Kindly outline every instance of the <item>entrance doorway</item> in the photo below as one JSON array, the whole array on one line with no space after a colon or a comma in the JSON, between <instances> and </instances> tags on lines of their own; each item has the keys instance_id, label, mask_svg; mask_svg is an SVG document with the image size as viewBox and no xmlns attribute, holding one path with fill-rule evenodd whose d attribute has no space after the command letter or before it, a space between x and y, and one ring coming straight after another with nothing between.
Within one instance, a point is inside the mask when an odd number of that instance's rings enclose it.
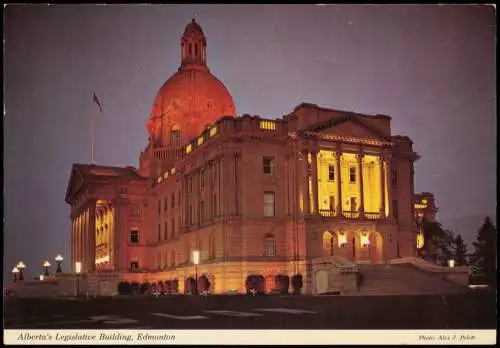
<instances>
[{"instance_id":1,"label":"entrance doorway","mask_svg":"<svg viewBox=\"0 0 500 348\"><path fill-rule=\"evenodd\" d=\"M328 272L324 270L320 270L316 272L315 282L316 286L316 294L319 294L324 293L328 291Z\"/></svg>"}]
</instances>

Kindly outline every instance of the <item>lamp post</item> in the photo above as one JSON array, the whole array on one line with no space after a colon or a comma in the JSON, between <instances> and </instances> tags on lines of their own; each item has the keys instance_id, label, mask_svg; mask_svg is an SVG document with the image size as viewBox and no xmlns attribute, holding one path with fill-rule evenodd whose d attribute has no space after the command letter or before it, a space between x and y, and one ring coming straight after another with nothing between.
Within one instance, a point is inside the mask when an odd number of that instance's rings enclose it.
<instances>
[{"instance_id":1,"label":"lamp post","mask_svg":"<svg viewBox=\"0 0 500 348\"><path fill-rule=\"evenodd\" d=\"M13 275L13 282L16 282L17 280L17 274L19 273L19 269L17 267L13 267L12 271Z\"/></svg>"},{"instance_id":2,"label":"lamp post","mask_svg":"<svg viewBox=\"0 0 500 348\"><path fill-rule=\"evenodd\" d=\"M75 262L75 270L77 278L77 298L79 295L79 277L81 270L81 262Z\"/></svg>"},{"instance_id":3,"label":"lamp post","mask_svg":"<svg viewBox=\"0 0 500 348\"><path fill-rule=\"evenodd\" d=\"M55 258L55 260L57 263L57 268L56 273L60 273L62 272L61 267L61 262L63 261L63 257L61 255L57 255Z\"/></svg>"},{"instance_id":4,"label":"lamp post","mask_svg":"<svg viewBox=\"0 0 500 348\"><path fill-rule=\"evenodd\" d=\"M197 271L197 267L199 263L200 256L200 252L198 250L194 250L196 251L193 251L193 262L195 266L195 293L197 296L198 292L198 287L197 289L198 282Z\"/></svg>"},{"instance_id":5,"label":"lamp post","mask_svg":"<svg viewBox=\"0 0 500 348\"><path fill-rule=\"evenodd\" d=\"M44 269L44 276L49 276L49 270L48 270L51 265L49 261L46 260L43 265Z\"/></svg>"},{"instance_id":6,"label":"lamp post","mask_svg":"<svg viewBox=\"0 0 500 348\"><path fill-rule=\"evenodd\" d=\"M20 281L25 279L24 278L23 273L24 269L26 266L21 260L16 267L19 269L19 278L18 278Z\"/></svg>"}]
</instances>

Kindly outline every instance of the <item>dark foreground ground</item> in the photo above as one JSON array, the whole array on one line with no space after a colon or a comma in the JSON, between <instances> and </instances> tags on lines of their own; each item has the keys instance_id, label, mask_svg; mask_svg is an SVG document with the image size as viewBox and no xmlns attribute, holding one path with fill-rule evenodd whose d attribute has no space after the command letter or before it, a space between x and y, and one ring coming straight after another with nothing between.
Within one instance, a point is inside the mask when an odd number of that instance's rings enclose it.
<instances>
[{"instance_id":1,"label":"dark foreground ground","mask_svg":"<svg viewBox=\"0 0 500 348\"><path fill-rule=\"evenodd\" d=\"M496 329L496 293L478 293L441 296L323 296L245 296L241 295L200 297L196 296L134 297L126 297L87 299L26 299L4 298L4 329L165 329L169 328L186 329L386 329Z\"/></svg>"}]
</instances>

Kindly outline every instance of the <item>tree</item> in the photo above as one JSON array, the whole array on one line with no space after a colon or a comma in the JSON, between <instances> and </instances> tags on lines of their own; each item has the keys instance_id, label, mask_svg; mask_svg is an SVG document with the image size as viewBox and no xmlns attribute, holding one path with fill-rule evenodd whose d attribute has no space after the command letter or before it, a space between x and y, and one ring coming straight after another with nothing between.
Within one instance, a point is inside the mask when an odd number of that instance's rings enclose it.
<instances>
[{"instance_id":1,"label":"tree","mask_svg":"<svg viewBox=\"0 0 500 348\"><path fill-rule=\"evenodd\" d=\"M482 226L478 232L476 241L473 244L475 251L471 255L471 263L474 269L475 275L483 276L489 285L496 285L496 241L497 237L496 235L497 231L490 218L486 217Z\"/></svg>"},{"instance_id":2,"label":"tree","mask_svg":"<svg viewBox=\"0 0 500 348\"><path fill-rule=\"evenodd\" d=\"M424 246L419 252L419 256L427 260L444 266L453 254L452 250L453 244L453 235L451 231L447 231L443 229L440 223L423 220L422 227L424 238Z\"/></svg>"},{"instance_id":3,"label":"tree","mask_svg":"<svg viewBox=\"0 0 500 348\"><path fill-rule=\"evenodd\" d=\"M468 258L467 247L461 236L462 235L458 235L454 238L453 242L454 246L454 253L453 258L455 261L457 266L463 266L468 265Z\"/></svg>"}]
</instances>

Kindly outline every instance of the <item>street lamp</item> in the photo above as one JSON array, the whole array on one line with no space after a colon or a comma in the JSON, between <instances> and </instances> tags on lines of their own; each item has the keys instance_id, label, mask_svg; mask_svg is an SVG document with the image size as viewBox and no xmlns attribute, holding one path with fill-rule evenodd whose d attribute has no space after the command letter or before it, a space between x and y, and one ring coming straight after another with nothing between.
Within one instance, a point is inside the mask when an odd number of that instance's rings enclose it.
<instances>
[{"instance_id":1,"label":"street lamp","mask_svg":"<svg viewBox=\"0 0 500 348\"><path fill-rule=\"evenodd\" d=\"M453 268L455 265L455 260L451 259L449 261L448 259L448 264L450 268Z\"/></svg>"},{"instance_id":2,"label":"street lamp","mask_svg":"<svg viewBox=\"0 0 500 348\"><path fill-rule=\"evenodd\" d=\"M44 276L49 276L49 270L48 270L51 265L49 262L49 261L46 260L43 265L44 269L45 269Z\"/></svg>"},{"instance_id":3,"label":"street lamp","mask_svg":"<svg viewBox=\"0 0 500 348\"><path fill-rule=\"evenodd\" d=\"M75 262L75 270L77 277L77 298L79 295L79 277L81 270L81 262Z\"/></svg>"},{"instance_id":4,"label":"street lamp","mask_svg":"<svg viewBox=\"0 0 500 348\"><path fill-rule=\"evenodd\" d=\"M198 282L197 271L197 267L199 263L200 257L200 253L198 250L194 250L196 251L193 251L193 262L195 265L195 294L198 294L198 287L197 289Z\"/></svg>"},{"instance_id":5,"label":"street lamp","mask_svg":"<svg viewBox=\"0 0 500 348\"><path fill-rule=\"evenodd\" d=\"M20 281L25 279L24 278L23 273L24 269L26 266L21 260L17 265L16 267L19 269L19 279Z\"/></svg>"},{"instance_id":6,"label":"street lamp","mask_svg":"<svg viewBox=\"0 0 500 348\"><path fill-rule=\"evenodd\" d=\"M16 282L17 280L17 274L19 273L19 269L17 267L13 267L12 271L13 275L14 279L13 277L13 282Z\"/></svg>"},{"instance_id":7,"label":"street lamp","mask_svg":"<svg viewBox=\"0 0 500 348\"><path fill-rule=\"evenodd\" d=\"M59 273L63 272L61 270L61 262L63 261L63 257L60 255L57 255L55 258L56 263L57 261L57 268L56 273Z\"/></svg>"}]
</instances>

